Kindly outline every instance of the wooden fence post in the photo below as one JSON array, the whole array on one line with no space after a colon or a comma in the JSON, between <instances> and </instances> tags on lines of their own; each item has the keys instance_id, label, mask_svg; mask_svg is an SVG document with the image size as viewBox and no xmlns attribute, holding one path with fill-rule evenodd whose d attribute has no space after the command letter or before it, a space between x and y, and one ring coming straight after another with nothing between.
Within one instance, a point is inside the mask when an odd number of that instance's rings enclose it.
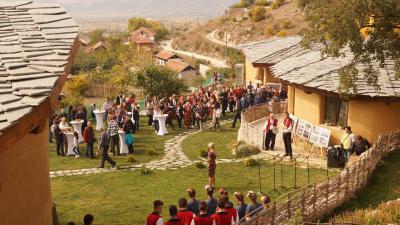
<instances>
[{"instance_id":1,"label":"wooden fence post","mask_svg":"<svg viewBox=\"0 0 400 225\"><path fill-rule=\"evenodd\" d=\"M301 214L304 221L305 218L305 211L306 195L306 188L303 188L302 191L301 206Z\"/></svg>"},{"instance_id":2,"label":"wooden fence post","mask_svg":"<svg viewBox=\"0 0 400 225\"><path fill-rule=\"evenodd\" d=\"M325 195L326 193L325 199L326 197L326 205L325 209L327 210L331 210L329 208L329 192L330 180L328 176L327 180L326 191Z\"/></svg>"},{"instance_id":3,"label":"wooden fence post","mask_svg":"<svg viewBox=\"0 0 400 225\"><path fill-rule=\"evenodd\" d=\"M339 174L338 177L336 192L335 206L338 206L340 203L339 199L340 200L341 183L341 174Z\"/></svg>"},{"instance_id":4,"label":"wooden fence post","mask_svg":"<svg viewBox=\"0 0 400 225\"><path fill-rule=\"evenodd\" d=\"M276 210L276 202L274 201L272 206L271 221L271 225L274 225L275 224Z\"/></svg>"},{"instance_id":5,"label":"wooden fence post","mask_svg":"<svg viewBox=\"0 0 400 225\"><path fill-rule=\"evenodd\" d=\"M291 195L292 194L288 193L287 205L288 217L289 221L291 218Z\"/></svg>"},{"instance_id":6,"label":"wooden fence post","mask_svg":"<svg viewBox=\"0 0 400 225\"><path fill-rule=\"evenodd\" d=\"M313 192L312 207L312 214L311 218L317 218L316 206L317 192L317 185L315 182L313 185Z\"/></svg>"}]
</instances>

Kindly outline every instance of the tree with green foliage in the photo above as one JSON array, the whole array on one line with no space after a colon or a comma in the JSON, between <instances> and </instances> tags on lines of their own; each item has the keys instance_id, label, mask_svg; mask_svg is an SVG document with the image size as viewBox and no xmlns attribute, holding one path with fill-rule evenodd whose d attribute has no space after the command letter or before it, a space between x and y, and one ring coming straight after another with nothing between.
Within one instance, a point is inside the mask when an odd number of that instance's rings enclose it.
<instances>
[{"instance_id":1,"label":"tree with green foliage","mask_svg":"<svg viewBox=\"0 0 400 225\"><path fill-rule=\"evenodd\" d=\"M100 41L105 41L106 39L104 35L104 31L101 29L96 29L94 30L90 32L89 32L88 36L90 41L89 43L92 45Z\"/></svg>"},{"instance_id":2,"label":"tree with green foliage","mask_svg":"<svg viewBox=\"0 0 400 225\"><path fill-rule=\"evenodd\" d=\"M132 32L140 28L140 27L144 27L149 29L155 32L156 34L156 40L162 40L166 38L169 33L168 29L161 23L157 21L145 19L145 18L138 17L134 17L130 19L129 18L128 25L129 32Z\"/></svg>"},{"instance_id":3,"label":"tree with green foliage","mask_svg":"<svg viewBox=\"0 0 400 225\"><path fill-rule=\"evenodd\" d=\"M80 50L76 58L71 70L71 74L76 75L80 73L81 72L89 72L93 70L97 67L98 63L94 54L90 54L85 52L84 50Z\"/></svg>"},{"instance_id":4,"label":"tree with green foliage","mask_svg":"<svg viewBox=\"0 0 400 225\"><path fill-rule=\"evenodd\" d=\"M61 105L65 107L65 106L74 105L81 105L83 102L86 91L89 89L90 85L89 80L88 80L86 75L78 75L80 76L75 76L70 80L67 81L63 89L64 93L64 97L62 100Z\"/></svg>"},{"instance_id":5,"label":"tree with green foliage","mask_svg":"<svg viewBox=\"0 0 400 225\"><path fill-rule=\"evenodd\" d=\"M373 65L378 63L380 67L384 67L387 60L393 60L395 65L396 77L400 78L400 0L308 0L306 4L305 10L306 20L310 23L309 29L305 31L303 42L304 47L309 47L313 43L321 43L324 45L323 54L330 56L337 57L341 56L344 48L348 48L354 55L352 62L345 66L340 70L341 84L341 90L345 92L357 92L355 83L359 78L359 69L356 65L365 64L363 71L365 75L363 79L370 85L374 86L379 89L377 82L381 72Z\"/></svg>"},{"instance_id":6,"label":"tree with green foliage","mask_svg":"<svg viewBox=\"0 0 400 225\"><path fill-rule=\"evenodd\" d=\"M160 66L152 64L148 64L143 66L135 72L133 72L133 77L129 78L128 82L132 82L134 86L142 88L146 94L151 94L156 96L160 96L164 94L179 94L187 90L188 87L184 84L183 80L177 78L177 74L173 71L164 66Z\"/></svg>"}]
</instances>

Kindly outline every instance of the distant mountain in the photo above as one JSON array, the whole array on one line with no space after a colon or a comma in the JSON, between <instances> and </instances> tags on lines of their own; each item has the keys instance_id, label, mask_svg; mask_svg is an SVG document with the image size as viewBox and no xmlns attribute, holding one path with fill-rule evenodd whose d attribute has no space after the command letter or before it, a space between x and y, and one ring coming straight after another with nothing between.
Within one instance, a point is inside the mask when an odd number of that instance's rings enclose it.
<instances>
[{"instance_id":1,"label":"distant mountain","mask_svg":"<svg viewBox=\"0 0 400 225\"><path fill-rule=\"evenodd\" d=\"M125 19L133 16L137 16L158 19L175 19L206 20L221 15L231 5L238 0L66 0L35 0L35 2L48 3L55 3L60 5L66 9L72 16L78 20L94 20Z\"/></svg>"}]
</instances>

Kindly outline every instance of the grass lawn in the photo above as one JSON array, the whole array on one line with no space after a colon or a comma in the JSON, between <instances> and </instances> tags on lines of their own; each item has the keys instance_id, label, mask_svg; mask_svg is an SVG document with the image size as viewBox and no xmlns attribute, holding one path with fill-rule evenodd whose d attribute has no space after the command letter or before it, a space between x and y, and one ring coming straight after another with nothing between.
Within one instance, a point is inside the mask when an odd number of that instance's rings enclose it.
<instances>
[{"instance_id":1,"label":"grass lawn","mask_svg":"<svg viewBox=\"0 0 400 225\"><path fill-rule=\"evenodd\" d=\"M164 201L164 217L168 218L166 207L171 204L177 204L177 200L182 197L187 197L185 190L189 187L195 188L198 193L198 199L205 199L204 186L207 182L207 170L191 167L183 169L162 171L155 171L149 175L142 175L140 171L65 177L51 179L53 201L57 204L57 211L61 224L65 224L70 221L74 221L78 224L82 224L81 220L85 213L92 213L95 217L95 225L125 225L129 224L140 225L144 223L145 217L152 209L152 200L159 199ZM217 187L222 187L228 190L231 194L235 191L246 192L250 190L258 192L258 167L247 167L242 163L218 165L216 176ZM261 169L262 191L268 193L272 187L272 169L270 163L264 163ZM292 167L284 165L284 186L293 187L294 171ZM312 181L321 180L325 175L325 170L310 169ZM298 186L306 185L307 179L307 171L303 169L298 169ZM279 167L277 167L277 185L282 194L293 189L291 188L280 188ZM278 194L271 194L272 199L278 198Z\"/></svg>"},{"instance_id":2,"label":"grass lawn","mask_svg":"<svg viewBox=\"0 0 400 225\"><path fill-rule=\"evenodd\" d=\"M235 157L232 153L232 150L237 142L237 138L238 126L235 128L231 128L231 122L221 126L221 131L205 131L191 136L185 139L182 143L182 148L185 154L192 160L199 160L200 152L202 150L207 150L207 143L213 142L215 145L218 159L231 159Z\"/></svg>"},{"instance_id":3,"label":"grass lawn","mask_svg":"<svg viewBox=\"0 0 400 225\"><path fill-rule=\"evenodd\" d=\"M343 205L343 206L336 210L337 214L341 213L345 211L353 211L357 209L376 208L381 202L385 202L391 200L395 200L400 198L400 162L400 151L398 150L393 152L382 160L380 165L373 174L369 184L363 191L356 195L356 197Z\"/></svg>"},{"instance_id":4,"label":"grass lawn","mask_svg":"<svg viewBox=\"0 0 400 225\"><path fill-rule=\"evenodd\" d=\"M151 160L161 158L164 154L164 142L167 140L184 131L184 129L177 129L177 125L174 130L168 128L169 134L164 136L157 136L154 132L154 127L147 127L147 117L141 117L140 122L140 130L135 134L136 142L134 148L135 151L134 156L138 163L143 163L151 161ZM100 159L91 160L83 157L76 159L73 157L61 157L56 154L55 144L50 144L49 151L49 162L51 171L55 170L78 169L98 167ZM132 163L126 161L126 156L110 156L117 161L117 165L131 165ZM85 154L86 148L85 144L83 142L80 146L80 151L83 156ZM157 155L149 155L147 152L151 150L157 153ZM98 144L96 141L93 148L96 150L98 149ZM99 138L99 133L96 131L96 138Z\"/></svg>"}]
</instances>

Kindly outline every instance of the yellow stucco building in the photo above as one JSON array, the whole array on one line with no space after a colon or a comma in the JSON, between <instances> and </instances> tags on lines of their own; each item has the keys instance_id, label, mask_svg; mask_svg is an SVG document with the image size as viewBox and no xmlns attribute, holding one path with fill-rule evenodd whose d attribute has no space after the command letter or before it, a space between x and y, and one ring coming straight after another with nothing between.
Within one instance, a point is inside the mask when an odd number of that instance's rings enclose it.
<instances>
[{"instance_id":1,"label":"yellow stucco building","mask_svg":"<svg viewBox=\"0 0 400 225\"><path fill-rule=\"evenodd\" d=\"M321 57L321 46L315 46L311 49L304 49L299 44L301 37L287 37L248 45L243 48L247 59L246 68L246 82L253 81L257 74L256 66L263 64L274 78L279 79L288 89L288 112L299 118L331 130L330 144L338 144L343 133L343 126L347 125L352 127L353 132L366 138L370 141L375 141L380 133L400 128L400 81L395 79L393 62L388 61L384 68L375 67L380 71L380 75L377 87L366 84L363 79L364 74L360 68L356 86L357 92L352 94L351 98L342 99L338 92L339 80L339 69L350 62L353 56L347 49L345 56L339 58ZM357 67L362 68L362 64Z\"/></svg>"},{"instance_id":2,"label":"yellow stucco building","mask_svg":"<svg viewBox=\"0 0 400 225\"><path fill-rule=\"evenodd\" d=\"M63 9L53 4L36 4L31 1L4 1L0 10L4 27L1 32L5 38L0 39L1 48L0 57L0 187L0 224L11 225L31 224L40 225L51 225L56 218L52 209L53 204L51 192L48 156L49 127L48 119L53 110L57 106L59 94L72 66L73 60L79 49L79 42L77 37L79 28L77 23L68 16Z\"/></svg>"}]
</instances>

